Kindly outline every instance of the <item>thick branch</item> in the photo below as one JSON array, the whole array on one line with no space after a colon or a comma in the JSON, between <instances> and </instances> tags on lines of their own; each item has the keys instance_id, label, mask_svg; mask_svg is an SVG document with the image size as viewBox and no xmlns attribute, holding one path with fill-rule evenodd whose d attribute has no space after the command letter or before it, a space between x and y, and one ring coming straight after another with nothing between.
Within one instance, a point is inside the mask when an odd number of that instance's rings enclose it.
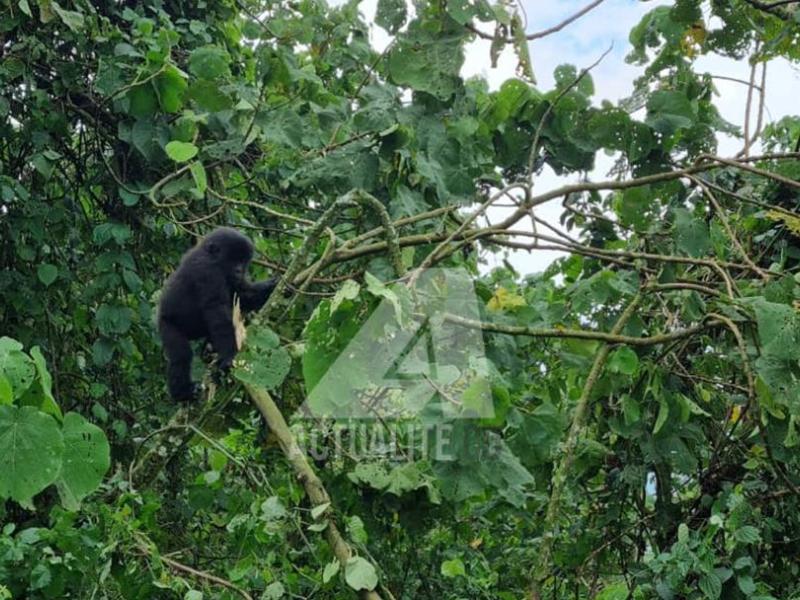
<instances>
[{"instance_id":1,"label":"thick branch","mask_svg":"<svg viewBox=\"0 0 800 600\"><path fill-rule=\"evenodd\" d=\"M552 552L561 506L561 499L573 462L579 439L582 435L588 410L589 401L593 389L601 375L610 351L610 346L606 343L597 354L573 413L572 422L567 438L562 447L561 457L557 464L553 475L551 492L544 523L542 544L531 581L530 600L541 600L540 584L549 575ZM633 315L642 297L640 293L634 297L619 318L612 329L612 335L618 335Z\"/></svg>"},{"instance_id":2,"label":"thick branch","mask_svg":"<svg viewBox=\"0 0 800 600\"><path fill-rule=\"evenodd\" d=\"M261 388L246 384L245 386L252 400L264 418L271 432L277 439L281 448L292 467L298 479L307 493L313 507L320 506L332 502L322 482L316 474L308 461L304 452L298 445L281 412L268 392ZM321 518L326 521L325 536L343 570L353 554L349 545L344 539L339 531L329 509ZM373 591L363 591L360 596L365 600L381 600L380 594Z\"/></svg>"}]
</instances>

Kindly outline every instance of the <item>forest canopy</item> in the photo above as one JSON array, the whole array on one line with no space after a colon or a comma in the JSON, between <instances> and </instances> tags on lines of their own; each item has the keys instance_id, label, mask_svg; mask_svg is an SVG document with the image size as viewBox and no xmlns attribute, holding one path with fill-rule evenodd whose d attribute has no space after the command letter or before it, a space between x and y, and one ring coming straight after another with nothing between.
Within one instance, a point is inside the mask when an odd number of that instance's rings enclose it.
<instances>
[{"instance_id":1,"label":"forest canopy","mask_svg":"<svg viewBox=\"0 0 800 600\"><path fill-rule=\"evenodd\" d=\"M604 0L582 3L562 23L544 23L520 4L499 0L378 0L372 24L360 2L233 0L200 1L2 0L0 12L0 599L342 599L800 599L800 241L800 114L771 119L768 97L795 93L796 81L768 81L768 66L800 61L800 6L780 0L677 0L652 7L630 33L626 60L639 71L624 100L611 102L595 94L597 65L614 58L601 52L555 68L552 87L537 84L537 41L567 31L578 19L603 21ZM276 277L276 289L258 313L236 329L241 348L230 376L220 377L201 342L193 376L205 386L198 402L179 405L169 399L155 312L164 283L186 251L217 226L235 227L256 246L250 278ZM702 66L708 56L747 64L748 77L737 82L748 109L740 123L721 118L718 75ZM462 72L477 40L490 41L490 60L513 56L517 74L496 87ZM507 257L555 250L561 256L535 275L516 271ZM376 27L389 42L379 50L371 41ZM737 152L720 153L721 139L736 141ZM561 219L542 216L556 205Z\"/></svg>"}]
</instances>

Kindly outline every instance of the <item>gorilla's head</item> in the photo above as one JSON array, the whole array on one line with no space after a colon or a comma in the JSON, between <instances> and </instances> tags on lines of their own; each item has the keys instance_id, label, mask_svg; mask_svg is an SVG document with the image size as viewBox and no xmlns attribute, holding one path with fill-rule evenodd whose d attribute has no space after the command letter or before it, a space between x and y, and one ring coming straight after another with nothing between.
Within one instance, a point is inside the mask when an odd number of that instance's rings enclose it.
<instances>
[{"instance_id":1,"label":"gorilla's head","mask_svg":"<svg viewBox=\"0 0 800 600\"><path fill-rule=\"evenodd\" d=\"M204 238L201 244L201 250L208 254L214 264L225 273L226 278L234 288L239 288L244 280L248 266L253 256L253 246L250 240L245 236L232 228L221 227L216 229Z\"/></svg>"}]
</instances>

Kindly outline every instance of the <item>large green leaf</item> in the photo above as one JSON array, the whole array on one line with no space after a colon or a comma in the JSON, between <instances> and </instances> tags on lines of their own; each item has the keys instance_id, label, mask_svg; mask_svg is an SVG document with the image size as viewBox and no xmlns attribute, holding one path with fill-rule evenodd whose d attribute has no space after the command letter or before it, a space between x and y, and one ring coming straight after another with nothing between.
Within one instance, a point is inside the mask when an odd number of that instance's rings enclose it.
<instances>
[{"instance_id":1,"label":"large green leaf","mask_svg":"<svg viewBox=\"0 0 800 600\"><path fill-rule=\"evenodd\" d=\"M707 224L684 208L679 208L674 211L675 219L676 246L681 252L693 257L701 257L707 254L711 248L711 241Z\"/></svg>"},{"instance_id":2,"label":"large green leaf","mask_svg":"<svg viewBox=\"0 0 800 600\"><path fill-rule=\"evenodd\" d=\"M70 412L64 416L63 429L64 453L60 476L57 485L62 502L69 510L77 510L82 499L97 489L110 465L110 448L106 437L102 430L89 422L79 414Z\"/></svg>"},{"instance_id":3,"label":"large green leaf","mask_svg":"<svg viewBox=\"0 0 800 600\"><path fill-rule=\"evenodd\" d=\"M375 22L390 33L395 33L402 27L405 22L407 14L406 0L378 0Z\"/></svg>"},{"instance_id":4,"label":"large green leaf","mask_svg":"<svg viewBox=\"0 0 800 600\"><path fill-rule=\"evenodd\" d=\"M291 364L291 359L287 351L280 346L280 341L277 335L269 329L251 328L248 333L245 349L238 357L237 364L241 360L242 364L234 369L233 373L236 378L245 383L271 390L281 385L289 371Z\"/></svg>"},{"instance_id":5,"label":"large green leaf","mask_svg":"<svg viewBox=\"0 0 800 600\"><path fill-rule=\"evenodd\" d=\"M192 52L189 58L189 69L191 73L199 78L211 80L229 74L230 56L224 49L216 46L207 46L196 49Z\"/></svg>"},{"instance_id":6,"label":"large green leaf","mask_svg":"<svg viewBox=\"0 0 800 600\"><path fill-rule=\"evenodd\" d=\"M32 497L54 482L58 478L65 449L63 436L55 419L30 406L17 407L9 406L0 406L0 498L10 498L24 504L29 503Z\"/></svg>"},{"instance_id":7,"label":"large green leaf","mask_svg":"<svg viewBox=\"0 0 800 600\"><path fill-rule=\"evenodd\" d=\"M163 71L155 81L155 86L162 110L168 113L175 113L180 111L182 107L184 95L188 87L184 74L180 72L177 68L170 66Z\"/></svg>"},{"instance_id":8,"label":"large green leaf","mask_svg":"<svg viewBox=\"0 0 800 600\"><path fill-rule=\"evenodd\" d=\"M31 360L22 350L22 345L8 337L0 338L0 372L10 384L15 398L21 397L34 381L36 371L34 363Z\"/></svg>"},{"instance_id":9,"label":"large green leaf","mask_svg":"<svg viewBox=\"0 0 800 600\"><path fill-rule=\"evenodd\" d=\"M347 562L345 566L345 578L348 585L355 590L370 590L374 589L378 582L378 577L373 565L362 557L351 557Z\"/></svg>"},{"instance_id":10,"label":"large green leaf","mask_svg":"<svg viewBox=\"0 0 800 600\"><path fill-rule=\"evenodd\" d=\"M465 40L453 31L443 35L432 34L425 23L417 22L410 27L410 36L401 38L391 50L388 59L389 73L395 83L408 86L415 90L424 91L444 100L450 98L457 89L461 81L459 75L464 59L462 44Z\"/></svg>"},{"instance_id":11,"label":"large green leaf","mask_svg":"<svg viewBox=\"0 0 800 600\"><path fill-rule=\"evenodd\" d=\"M669 136L678 129L692 127L697 117L697 108L683 91L656 91L651 95L647 105L648 112L647 121L654 129Z\"/></svg>"}]
</instances>

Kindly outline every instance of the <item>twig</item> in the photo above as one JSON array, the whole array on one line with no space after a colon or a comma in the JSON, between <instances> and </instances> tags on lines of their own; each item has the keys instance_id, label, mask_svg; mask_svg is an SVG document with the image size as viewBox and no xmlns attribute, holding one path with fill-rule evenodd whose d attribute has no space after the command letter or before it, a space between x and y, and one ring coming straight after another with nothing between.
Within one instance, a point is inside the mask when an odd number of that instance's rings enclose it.
<instances>
[{"instance_id":1,"label":"twig","mask_svg":"<svg viewBox=\"0 0 800 600\"><path fill-rule=\"evenodd\" d=\"M753 87L754 89L757 65L756 61L752 61L750 75L747 92L744 123L744 146L741 151L741 154L746 157L749 153L750 139L750 123L752 107ZM758 46L756 46L756 53L758 50Z\"/></svg>"},{"instance_id":2,"label":"twig","mask_svg":"<svg viewBox=\"0 0 800 600\"><path fill-rule=\"evenodd\" d=\"M540 31L528 34L524 37L529 41L539 39L560 31L592 10L601 4L605 0L594 0L582 9L572 15L556 25ZM495 39L495 35L482 32L470 23L466 25L469 30L484 39L491 40ZM504 41L507 43L512 43L513 39L507 37Z\"/></svg>"},{"instance_id":3,"label":"twig","mask_svg":"<svg viewBox=\"0 0 800 600\"><path fill-rule=\"evenodd\" d=\"M452 232L442 241L428 255L409 277L408 286L413 287L416 281L422 272L429 267L436 261L439 254L446 246L460 235L499 198L505 195L513 189L522 189L528 194L528 188L522 184L516 183L508 186L496 193L490 196L479 208L474 211Z\"/></svg>"},{"instance_id":4,"label":"twig","mask_svg":"<svg viewBox=\"0 0 800 600\"><path fill-rule=\"evenodd\" d=\"M189 574L197 578L202 579L234 591L247 600L253 600L253 597L247 592L233 583L225 579L207 572L199 570L179 562L160 553L158 559L172 568ZM147 546L153 545L151 541L149 544L142 539L137 539L137 546L140 553L144 556L149 557L152 553L151 549Z\"/></svg>"},{"instance_id":5,"label":"twig","mask_svg":"<svg viewBox=\"0 0 800 600\"><path fill-rule=\"evenodd\" d=\"M712 205L726 232L746 264L750 266L752 270L759 274L764 281L769 281L770 278L768 274L754 263L747 252L738 239L721 206L712 192L705 184L702 179L690 175L690 179L698 185L707 197Z\"/></svg>"}]
</instances>

